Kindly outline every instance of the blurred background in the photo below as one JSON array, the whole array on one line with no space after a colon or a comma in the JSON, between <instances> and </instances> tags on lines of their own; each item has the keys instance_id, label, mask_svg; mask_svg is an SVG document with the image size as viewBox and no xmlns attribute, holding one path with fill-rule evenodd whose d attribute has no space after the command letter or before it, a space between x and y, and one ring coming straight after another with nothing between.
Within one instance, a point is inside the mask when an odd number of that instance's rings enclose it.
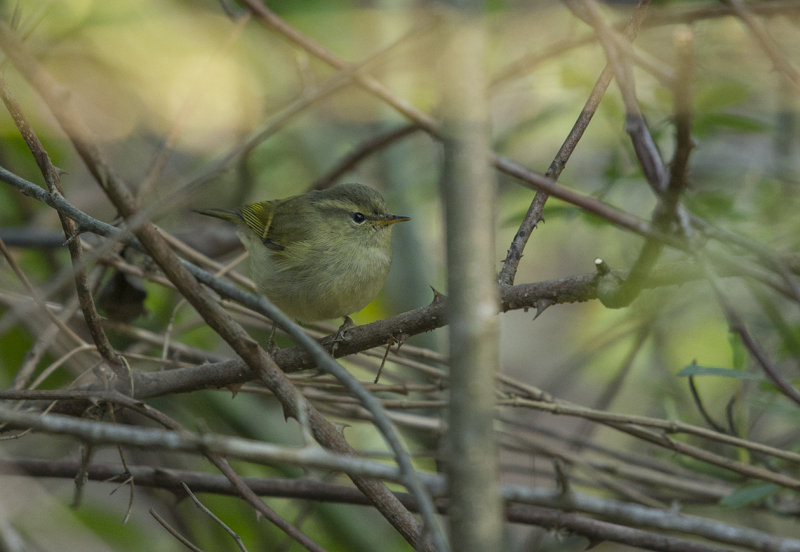
<instances>
[{"instance_id":1,"label":"blurred background","mask_svg":"<svg viewBox=\"0 0 800 552\"><path fill-rule=\"evenodd\" d=\"M181 0L35 0L1 3L3 20L24 37L25 47L64 88L98 145L156 224L198 252L224 263L242 253L232 229L190 211L290 196L332 182L358 181L381 190L391 211L413 219L394 230L394 260L389 280L377 300L352 318L361 325L429 304L435 289L447 293L443 216L439 195L442 144L395 109L236 4ZM726 432L800 454L799 408L768 382L726 320L706 281L690 273L687 254L665 249L659 265L686 271L686 283L645 290L629 308L611 310L595 300L501 314L501 374L583 407L709 427L710 417ZM702 245L748 259L770 277L796 281L800 263L798 87L772 61L747 27L721 2L653 2L635 43L635 93L664 160L671 159L675 146L673 93L662 77L676 71L675 32L688 30L693 38L692 153L685 207L714 227L743 237L782 263L782 271L723 240ZM504 482L555 488L554 457L564 462L576 488L598 496L668 507L785 537L800 538L797 492L768 486L649 443L580 417L555 416L513 403L513 396L499 389L498 429ZM574 123L606 60L592 29L560 2L491 1L484 12L493 147L497 153L544 174ZM147 512L153 508L204 550L233 550L234 542L189 501L164 490L89 482L78 508L70 508L75 488L70 478L1 476L0 538L7 550L184 550ZM426 2L312 2L269 1L269 7L286 25L348 65L376 77L391 93L436 120L440 113L439 5ZM109 287L119 266L99 262L92 272L113 345L136 358L137 370L164 370L163 351L177 366L228 357L230 350L175 291L153 278L154 268L134 256L124 258L146 275L125 277L134 300ZM598 257L617 270L628 270L639 254L642 238L552 197L525 251L514 283L521 284L592 273ZM656 204L625 132L625 107L613 82L558 183L648 220ZM446 328L410 337L384 369L382 397L392 409L421 468L435 470L440 441L446 338ZM54 210L0 184L0 235L32 284L52 305L66 305L74 295L62 232ZM199 391L147 401L191 429L300 445L299 426L253 384L232 398L230 390ZM799 384L800 319L797 302L753 276L724 279L724 291L784 377ZM271 498L266 501L329 550L405 550L409 547L376 512L362 506ZM4 76L62 176L66 199L98 220L114 223L118 216L36 93L7 63ZM21 307L29 292L5 260L0 263L0 387L9 388L49 323L43 314ZM384 458L385 446L370 423L336 391L301 373L296 381L331 419L346 425L345 436L365 456ZM202 501L238 533L251 551L301 549L236 498L203 493ZM791 66L800 67L799 5L766 1L746 4ZM73 346L54 337L34 367L36 387L53 390L78 384L96 361L87 351L59 361ZM496 216L497 271L535 192L528 187L498 172ZM80 459L80 448L73 439L34 434L0 444L0 459ZM507 526L507 550L584 550L588 541L580 536L520 523ZM0 115L0 166L40 185L44 182L9 115ZM797 463L753 456L748 451L681 434L675 438L765 469L800 477ZM135 449L127 455L132 464L210 471L204 458ZM239 474L345 481L342 476L307 472L295 467L236 463ZM379 349L345 364L360 379L371 382L384 353ZM602 4L608 24L627 21L636 3ZM265 342L270 324L237 311L255 337ZM106 447L92 457L97 463L118 464L118 452ZM604 541L596 551L629 550L626 546ZM102 242L88 233L82 237L91 248ZM643 474L619 471L619 465L637 466ZM345 162L355 152L368 152L354 163ZM315 329L330 333L338 320ZM726 369L705 376L700 368ZM660 471L671 481L655 481Z\"/></svg>"}]
</instances>

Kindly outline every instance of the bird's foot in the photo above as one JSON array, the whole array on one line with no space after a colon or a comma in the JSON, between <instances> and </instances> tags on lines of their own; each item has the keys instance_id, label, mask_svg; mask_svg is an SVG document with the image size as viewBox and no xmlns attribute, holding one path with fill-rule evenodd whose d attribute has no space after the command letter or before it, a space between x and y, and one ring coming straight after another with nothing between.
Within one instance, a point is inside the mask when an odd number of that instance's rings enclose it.
<instances>
[{"instance_id":1,"label":"bird's foot","mask_svg":"<svg viewBox=\"0 0 800 552\"><path fill-rule=\"evenodd\" d=\"M330 343L330 353L333 357L340 343L346 342L346 332L352 328L356 326L355 324L349 316L345 316L344 321L338 329L334 335Z\"/></svg>"},{"instance_id":2,"label":"bird's foot","mask_svg":"<svg viewBox=\"0 0 800 552\"><path fill-rule=\"evenodd\" d=\"M265 350L268 355L272 356L274 352L278 349L275 339L275 335L277 326L275 322L273 321L271 330L268 341L266 345Z\"/></svg>"}]
</instances>

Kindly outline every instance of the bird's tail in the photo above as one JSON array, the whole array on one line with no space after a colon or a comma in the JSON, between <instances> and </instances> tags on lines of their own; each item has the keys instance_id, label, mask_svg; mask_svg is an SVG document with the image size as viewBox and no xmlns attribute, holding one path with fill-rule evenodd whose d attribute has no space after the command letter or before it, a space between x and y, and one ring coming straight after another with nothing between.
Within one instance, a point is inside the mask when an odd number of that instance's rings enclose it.
<instances>
[{"instance_id":1,"label":"bird's tail","mask_svg":"<svg viewBox=\"0 0 800 552\"><path fill-rule=\"evenodd\" d=\"M241 210L221 209L211 208L213 209L194 209L193 211L200 214L228 221L234 223L241 223L242 219Z\"/></svg>"}]
</instances>

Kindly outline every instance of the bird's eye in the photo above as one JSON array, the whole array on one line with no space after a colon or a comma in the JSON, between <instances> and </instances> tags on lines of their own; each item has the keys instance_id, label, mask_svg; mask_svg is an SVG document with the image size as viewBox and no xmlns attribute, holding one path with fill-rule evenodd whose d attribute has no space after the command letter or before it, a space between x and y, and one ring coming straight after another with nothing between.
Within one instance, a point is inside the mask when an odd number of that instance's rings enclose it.
<instances>
[{"instance_id":1,"label":"bird's eye","mask_svg":"<svg viewBox=\"0 0 800 552\"><path fill-rule=\"evenodd\" d=\"M352 220L357 223L359 224L363 223L366 219L365 215L359 212L356 212L352 214Z\"/></svg>"}]
</instances>

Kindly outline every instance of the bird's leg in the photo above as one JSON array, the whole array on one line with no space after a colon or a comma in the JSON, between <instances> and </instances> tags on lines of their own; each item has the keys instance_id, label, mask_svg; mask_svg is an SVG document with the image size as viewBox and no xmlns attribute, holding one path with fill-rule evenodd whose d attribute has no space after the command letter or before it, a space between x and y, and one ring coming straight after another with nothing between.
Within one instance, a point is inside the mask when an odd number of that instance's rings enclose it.
<instances>
[{"instance_id":1,"label":"bird's leg","mask_svg":"<svg viewBox=\"0 0 800 552\"><path fill-rule=\"evenodd\" d=\"M272 323L272 327L267 344L266 351L271 357L277 348L275 340L275 336L277 325L274 320Z\"/></svg>"},{"instance_id":2,"label":"bird's leg","mask_svg":"<svg viewBox=\"0 0 800 552\"><path fill-rule=\"evenodd\" d=\"M349 316L345 316L344 321L333 336L329 344L329 355L334 356L339 344L345 340L345 332L356 325ZM317 368L317 370L309 376L313 378L322 375L326 373L323 369Z\"/></svg>"},{"instance_id":3,"label":"bird's leg","mask_svg":"<svg viewBox=\"0 0 800 552\"><path fill-rule=\"evenodd\" d=\"M356 326L355 324L349 316L344 316L344 320L342 324L338 329L334 335L331 341L330 350L331 355L333 356L340 343L345 341L345 335L348 330Z\"/></svg>"}]
</instances>

